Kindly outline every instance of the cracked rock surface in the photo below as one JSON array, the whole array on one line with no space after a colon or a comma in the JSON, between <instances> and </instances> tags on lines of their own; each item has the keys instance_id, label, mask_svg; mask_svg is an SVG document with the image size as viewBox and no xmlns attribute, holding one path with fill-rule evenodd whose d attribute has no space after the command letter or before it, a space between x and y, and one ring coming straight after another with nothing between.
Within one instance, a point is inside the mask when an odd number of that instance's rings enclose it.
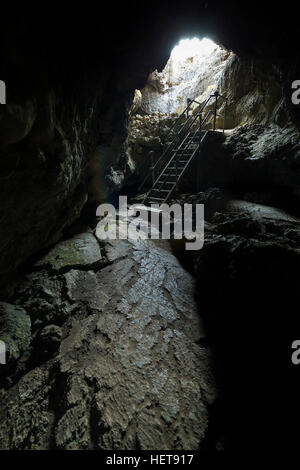
<instances>
[{"instance_id":1,"label":"cracked rock surface","mask_svg":"<svg viewBox=\"0 0 300 470\"><path fill-rule=\"evenodd\" d=\"M32 318L33 330L30 357L27 362L27 373L1 392L3 396L0 414L0 448L8 449L198 449L204 438L208 423L208 408L217 396L212 374L209 348L200 345L204 334L194 297L194 281L170 252L150 241L132 241L118 240L106 242L104 248L106 266L66 265L62 271L61 257L58 271L53 271L43 261L39 270L27 275L27 279L20 288L16 302L25 308ZM94 245L93 235L89 234L91 249Z\"/></svg>"}]
</instances>

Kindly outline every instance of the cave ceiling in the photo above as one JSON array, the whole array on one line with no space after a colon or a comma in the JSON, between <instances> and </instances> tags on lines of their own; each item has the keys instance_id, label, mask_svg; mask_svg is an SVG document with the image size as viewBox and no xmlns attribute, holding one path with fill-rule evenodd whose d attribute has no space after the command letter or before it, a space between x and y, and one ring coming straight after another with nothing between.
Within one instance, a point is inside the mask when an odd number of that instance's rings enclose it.
<instances>
[{"instance_id":1,"label":"cave ceiling","mask_svg":"<svg viewBox=\"0 0 300 470\"><path fill-rule=\"evenodd\" d=\"M15 6L8 7L1 31L1 48L2 78L11 84L11 93L18 92L21 77L27 92L48 85L47 81L79 81L82 75L95 72L97 78L105 70L123 69L136 74L137 85L142 85L147 74L156 68L162 69L166 62L175 43L182 37L196 34L210 37L220 44L242 56L253 56L272 61L292 61L297 64L297 12L291 3L285 7L276 3L234 2L219 2L207 1L174 3L168 2L144 2L136 1L119 3L104 7L104 3L87 2L83 5L67 2L45 2L36 3L23 2L19 8Z\"/></svg>"}]
</instances>

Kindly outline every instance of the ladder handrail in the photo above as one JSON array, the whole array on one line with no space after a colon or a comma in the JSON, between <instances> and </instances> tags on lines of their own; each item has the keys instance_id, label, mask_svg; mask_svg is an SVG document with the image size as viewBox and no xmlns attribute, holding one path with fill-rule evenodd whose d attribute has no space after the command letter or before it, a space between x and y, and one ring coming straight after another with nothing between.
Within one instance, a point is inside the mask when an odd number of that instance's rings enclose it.
<instances>
[{"instance_id":1,"label":"ladder handrail","mask_svg":"<svg viewBox=\"0 0 300 470\"><path fill-rule=\"evenodd\" d=\"M180 129L175 135L173 139L166 149L164 151L157 161L155 163L151 169L153 172L155 169L161 161L167 154L171 149L171 147L177 142L175 142L179 137L179 133L181 132L188 122L193 116L191 114ZM200 105L196 100L191 100L188 105L178 118L176 120L172 127L171 127L166 135L166 138L174 128L181 118L186 112L194 102ZM215 97L215 94L211 94L202 105L200 109L197 113L196 116L201 113L202 113L205 108L210 100L211 98ZM140 191L151 174L148 173L143 180L138 189ZM189 129L191 127L188 127L188 131ZM220 96L222 95L217 95Z\"/></svg>"},{"instance_id":2,"label":"ladder handrail","mask_svg":"<svg viewBox=\"0 0 300 470\"><path fill-rule=\"evenodd\" d=\"M177 184L187 169L191 162L194 158L198 151L202 143L206 137L209 131L207 130L206 130L203 135L197 147L193 152L183 169L181 171L179 177L178 177L176 182L170 190L164 201L165 202L169 199L177 185Z\"/></svg>"},{"instance_id":3,"label":"ladder handrail","mask_svg":"<svg viewBox=\"0 0 300 470\"><path fill-rule=\"evenodd\" d=\"M193 140L199 131L199 141L198 148L202 141L201 136L202 129L203 125L208 118L212 113L212 109L206 113L205 117L201 121L201 125L200 130L198 129L194 132L192 136L190 141L188 142L186 147L182 150L187 151L188 151L190 145L193 144ZM175 159L177 164L178 151L181 150L182 145L184 144L186 140L189 136L189 134L187 134L184 139L181 143L173 157L166 165L161 172L157 179L153 185L153 187L156 183L168 168L169 164ZM190 127L192 126L192 125L200 114L201 113L198 113ZM166 176L167 178L170 174L170 168L169 171ZM162 181L159 188L160 189L164 182ZM177 175L176 174L176 184L178 181Z\"/></svg>"},{"instance_id":4,"label":"ladder handrail","mask_svg":"<svg viewBox=\"0 0 300 470\"><path fill-rule=\"evenodd\" d=\"M191 105L194 101L198 104L200 109L196 109L196 113L189 116L187 115L186 121L180 127L177 131L174 137L155 164L151 163L151 173L147 174L139 188L143 186L147 179L152 175L152 186L143 199L143 204L149 199L159 200L166 202L176 187L179 181L192 160L199 151L201 146L209 131L206 126L206 121L213 115L212 130L216 131L216 117L223 117L223 134L225 127L225 123L227 102L227 98L217 91L208 97L201 106L196 100L191 100L183 112L169 131L167 135L174 129L179 120ZM202 115L211 98L215 98L214 106L206 112L203 119ZM158 177L156 179L154 171L163 158L165 158L165 162L161 164ZM218 108L225 103L225 108L222 116L217 112ZM198 118L199 120L199 125L195 131L191 129ZM161 192L168 193L164 198L157 198L156 192L160 195ZM172 184L171 190L162 189L167 184ZM175 181L168 181L170 176L172 180L175 176ZM171 156L167 159L169 152L171 152ZM184 163L184 167L178 166ZM219 97L223 100L218 102ZM154 192L155 196L150 195ZM171 174L174 170L175 174Z\"/></svg>"},{"instance_id":5,"label":"ladder handrail","mask_svg":"<svg viewBox=\"0 0 300 470\"><path fill-rule=\"evenodd\" d=\"M176 184L177 184L181 175L177 175L178 153L179 150L188 151L191 144L195 144L193 140L199 131L199 142L196 148L193 153L193 155L197 152L202 142L203 138L201 138L202 127L206 120L212 114L211 110L207 112L205 117L201 121L200 125L200 129L196 129L192 136L191 140L187 143L186 140L190 135L188 132L186 135L173 156L166 164L154 182L152 186L153 188L157 184L162 176L164 176L165 180L169 177L171 172L171 168L169 167L170 163L175 161L176 169ZM197 113L189 127L190 129L193 124L200 115L202 113ZM166 181L161 181L157 190L159 191L162 187ZM148 195L146 195L143 202L147 199ZM185 143L186 145L182 150Z\"/></svg>"},{"instance_id":6,"label":"ladder handrail","mask_svg":"<svg viewBox=\"0 0 300 470\"><path fill-rule=\"evenodd\" d=\"M181 148L188 136L188 133L187 133L184 138L181 142L176 152L172 158L166 163L163 169L160 173L158 177L156 179L153 185L154 186L158 181L160 177L167 168L170 162L174 159L177 154L177 151ZM192 122L189 126L188 130L190 129L198 117L199 113L194 117L194 118ZM198 132L198 128L197 131L195 132ZM189 144L188 145L189 147ZM155 166L154 167L155 169Z\"/></svg>"},{"instance_id":7,"label":"ladder handrail","mask_svg":"<svg viewBox=\"0 0 300 470\"><path fill-rule=\"evenodd\" d=\"M167 152L171 144L174 143L175 140L184 127L193 116L190 116L180 129L176 134L171 143L161 156L157 161L154 166L154 168L156 167L159 162ZM204 109L212 97L216 95L210 95L207 99L203 104L197 114L201 113ZM182 117L189 108L193 102L199 103L198 102L194 100L193 99L185 109L183 113L182 112L176 122ZM174 126L168 132L166 137L167 137ZM190 127L189 125L188 129L188 131Z\"/></svg>"},{"instance_id":8,"label":"ladder handrail","mask_svg":"<svg viewBox=\"0 0 300 470\"><path fill-rule=\"evenodd\" d=\"M182 113L179 116L173 124L167 133L165 137L167 138L170 133L174 128L179 121L182 116L185 115L185 114L192 104L195 103L199 105L201 104L195 100L190 100L189 103Z\"/></svg>"}]
</instances>

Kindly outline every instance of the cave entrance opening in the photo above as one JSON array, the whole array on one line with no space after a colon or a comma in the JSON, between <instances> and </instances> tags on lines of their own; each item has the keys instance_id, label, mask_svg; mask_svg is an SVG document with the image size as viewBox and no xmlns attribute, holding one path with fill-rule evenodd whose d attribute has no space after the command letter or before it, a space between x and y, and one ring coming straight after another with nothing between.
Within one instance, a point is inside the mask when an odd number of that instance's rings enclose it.
<instances>
[{"instance_id":1,"label":"cave entrance opening","mask_svg":"<svg viewBox=\"0 0 300 470\"><path fill-rule=\"evenodd\" d=\"M143 115L150 115L155 113L168 114L173 113L179 115L186 108L188 98L203 103L210 94L220 88L220 82L223 71L231 55L231 53L215 43L210 39L205 37L201 39L194 37L182 39L175 45L171 52L169 59L161 72L154 70L149 76L145 86L142 90L136 90L132 110L134 112Z\"/></svg>"},{"instance_id":2,"label":"cave entrance opening","mask_svg":"<svg viewBox=\"0 0 300 470\"><path fill-rule=\"evenodd\" d=\"M181 119L186 120L182 113L187 107L188 103L192 102L188 110L189 116L195 116L198 111L216 91L222 92L222 76L226 66L233 54L206 37L201 39L196 37L180 39L175 45L165 66L161 73L157 70L151 72L143 89L135 91L135 95L130 111L127 144L127 152L129 165L133 174L138 177L139 182L138 191L142 189L144 181L148 180L154 164L159 161L170 141L170 132L178 122L182 125ZM212 113L206 124L209 128L224 128L224 119L214 118ZM206 112L213 108L215 100L211 100ZM198 125L198 120L194 126Z\"/></svg>"}]
</instances>

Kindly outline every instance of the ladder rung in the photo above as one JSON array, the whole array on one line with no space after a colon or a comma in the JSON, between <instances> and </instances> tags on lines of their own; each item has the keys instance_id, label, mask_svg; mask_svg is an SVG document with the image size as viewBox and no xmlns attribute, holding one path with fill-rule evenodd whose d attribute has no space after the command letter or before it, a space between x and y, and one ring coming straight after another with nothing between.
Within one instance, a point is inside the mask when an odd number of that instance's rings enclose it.
<instances>
[{"instance_id":1,"label":"ladder rung","mask_svg":"<svg viewBox=\"0 0 300 470\"><path fill-rule=\"evenodd\" d=\"M171 150L169 160L145 198L144 200L149 204L157 202L160 203L167 201L173 190L196 154L196 153L200 151L202 143L209 131L205 129L203 132L204 123L210 112L201 120L199 129L191 131L190 129L185 133L186 124L191 121L189 119L182 125L174 138L172 138L172 134L169 136L168 147L163 153L164 155ZM152 192L158 196L166 196L164 197L151 197ZM161 189L166 187L169 186L169 189ZM174 145L179 148L174 149ZM213 96L212 94L209 99Z\"/></svg>"},{"instance_id":2,"label":"ladder rung","mask_svg":"<svg viewBox=\"0 0 300 470\"><path fill-rule=\"evenodd\" d=\"M164 182L164 178L172 177L176 177L178 175L174 174L172 174L165 172L167 173L165 173L162 175L160 177L158 181L162 182L163 180Z\"/></svg>"},{"instance_id":3,"label":"ladder rung","mask_svg":"<svg viewBox=\"0 0 300 470\"><path fill-rule=\"evenodd\" d=\"M162 190L159 186L159 188L152 188L151 191L168 191L163 189ZM164 184L166 184L168 183L164 181L163 183L160 183L160 185L162 188ZM173 183L170 184L174 184L177 182L175 181L173 181Z\"/></svg>"},{"instance_id":4,"label":"ladder rung","mask_svg":"<svg viewBox=\"0 0 300 470\"><path fill-rule=\"evenodd\" d=\"M174 181L171 180L170 182L169 175L166 175L166 178L163 180L158 180L158 183L161 184L171 183L175 183L176 179L175 177Z\"/></svg>"},{"instance_id":5,"label":"ladder rung","mask_svg":"<svg viewBox=\"0 0 300 470\"><path fill-rule=\"evenodd\" d=\"M182 154L182 153L179 155L177 156L181 159L179 160L177 160L177 163L181 162L185 162L186 158L189 158L192 154L193 153L188 153ZM176 163L176 159L174 160L173 159L171 163L173 163L175 161Z\"/></svg>"},{"instance_id":6,"label":"ladder rung","mask_svg":"<svg viewBox=\"0 0 300 470\"><path fill-rule=\"evenodd\" d=\"M166 174L162 175L160 179L157 181L162 182L164 182L166 178L172 177L176 177L175 178L179 175L173 174Z\"/></svg>"},{"instance_id":7,"label":"ladder rung","mask_svg":"<svg viewBox=\"0 0 300 470\"><path fill-rule=\"evenodd\" d=\"M163 181L158 183L162 185L162 186L169 185L174 185L176 182L176 180L172 181Z\"/></svg>"},{"instance_id":8,"label":"ladder rung","mask_svg":"<svg viewBox=\"0 0 300 470\"><path fill-rule=\"evenodd\" d=\"M172 170L176 170L176 168L177 167L168 167L168 169ZM178 167L177 168L179 170L183 168L182 166L182 168ZM186 161L185 164L187 163Z\"/></svg>"}]
</instances>

